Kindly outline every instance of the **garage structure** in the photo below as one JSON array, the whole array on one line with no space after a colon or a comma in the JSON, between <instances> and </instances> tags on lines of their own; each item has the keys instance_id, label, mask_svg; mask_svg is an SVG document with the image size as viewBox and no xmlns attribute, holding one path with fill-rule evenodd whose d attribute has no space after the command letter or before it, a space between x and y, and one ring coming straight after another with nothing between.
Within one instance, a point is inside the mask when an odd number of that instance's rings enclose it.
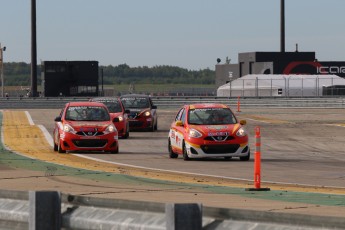
<instances>
[{"instance_id":1,"label":"garage structure","mask_svg":"<svg viewBox=\"0 0 345 230\"><path fill-rule=\"evenodd\" d=\"M222 97L270 97L274 96L295 97L313 97L324 96L345 95L345 79L335 75L278 75L272 74L268 75L262 74L250 74L229 82L221 86L217 90L217 96Z\"/></svg>"},{"instance_id":2,"label":"garage structure","mask_svg":"<svg viewBox=\"0 0 345 230\"><path fill-rule=\"evenodd\" d=\"M238 53L238 63L230 63L229 61L223 64L219 63L215 66L216 74L216 78L215 83L217 88L225 83L250 74L262 74L269 75L273 74L280 75L282 74L287 75L299 74L300 75L326 75L333 74L343 78L345 78L345 61L319 61L316 57L315 52L299 52L296 47L296 51L292 52L256 52Z\"/></svg>"}]
</instances>

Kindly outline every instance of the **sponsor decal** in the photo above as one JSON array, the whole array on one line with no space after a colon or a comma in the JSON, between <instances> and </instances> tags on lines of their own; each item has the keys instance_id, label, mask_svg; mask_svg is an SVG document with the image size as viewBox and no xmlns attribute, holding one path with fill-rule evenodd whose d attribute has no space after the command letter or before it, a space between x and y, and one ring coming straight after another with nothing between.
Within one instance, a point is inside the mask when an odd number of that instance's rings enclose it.
<instances>
[{"instance_id":1,"label":"sponsor decal","mask_svg":"<svg viewBox=\"0 0 345 230\"><path fill-rule=\"evenodd\" d=\"M82 127L81 129L80 127L80 131L85 132L96 132L99 130L96 128L86 128Z\"/></svg>"},{"instance_id":2,"label":"sponsor decal","mask_svg":"<svg viewBox=\"0 0 345 230\"><path fill-rule=\"evenodd\" d=\"M171 133L170 137L173 139L175 139L175 131L171 131Z\"/></svg>"},{"instance_id":3,"label":"sponsor decal","mask_svg":"<svg viewBox=\"0 0 345 230\"><path fill-rule=\"evenodd\" d=\"M322 65L322 63L315 61L316 62L306 61L301 61L299 62L291 62L287 65L283 71L283 74L292 74L292 73L296 74L296 73L292 71L297 67L303 65L308 65L316 68L316 73L319 74L345 74L345 66L329 65ZM305 74L303 73L298 73L301 74Z\"/></svg>"},{"instance_id":4,"label":"sponsor decal","mask_svg":"<svg viewBox=\"0 0 345 230\"><path fill-rule=\"evenodd\" d=\"M80 139L100 139L100 137L94 136L81 136Z\"/></svg>"},{"instance_id":5,"label":"sponsor decal","mask_svg":"<svg viewBox=\"0 0 345 230\"><path fill-rule=\"evenodd\" d=\"M284 74L288 75L293 73L293 69L301 65L308 65L316 68L317 67L322 67L321 63L317 62L307 61L300 61L298 62L291 62L287 65L283 71L283 75ZM294 74L296 74L295 72ZM300 74L302 74L301 72ZM305 74L304 72L303 74Z\"/></svg>"},{"instance_id":6,"label":"sponsor decal","mask_svg":"<svg viewBox=\"0 0 345 230\"><path fill-rule=\"evenodd\" d=\"M345 73L345 66L317 66L317 73L320 74L334 74Z\"/></svg>"},{"instance_id":7,"label":"sponsor decal","mask_svg":"<svg viewBox=\"0 0 345 230\"><path fill-rule=\"evenodd\" d=\"M230 134L227 132L210 132L209 131L208 136L227 136Z\"/></svg>"}]
</instances>

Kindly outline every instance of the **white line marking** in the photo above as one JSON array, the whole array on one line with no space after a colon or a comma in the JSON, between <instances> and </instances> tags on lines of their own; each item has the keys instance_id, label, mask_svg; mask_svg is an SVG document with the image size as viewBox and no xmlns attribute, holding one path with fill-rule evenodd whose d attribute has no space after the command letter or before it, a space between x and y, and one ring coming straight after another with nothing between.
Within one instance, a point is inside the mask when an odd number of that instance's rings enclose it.
<instances>
[{"instance_id":1,"label":"white line marking","mask_svg":"<svg viewBox=\"0 0 345 230\"><path fill-rule=\"evenodd\" d=\"M31 116L28 111L25 111L25 113L26 115L30 125L35 125L31 117Z\"/></svg>"},{"instance_id":2,"label":"white line marking","mask_svg":"<svg viewBox=\"0 0 345 230\"><path fill-rule=\"evenodd\" d=\"M270 124L271 122L259 120L248 118L245 119L250 120L258 122L266 123Z\"/></svg>"}]
</instances>

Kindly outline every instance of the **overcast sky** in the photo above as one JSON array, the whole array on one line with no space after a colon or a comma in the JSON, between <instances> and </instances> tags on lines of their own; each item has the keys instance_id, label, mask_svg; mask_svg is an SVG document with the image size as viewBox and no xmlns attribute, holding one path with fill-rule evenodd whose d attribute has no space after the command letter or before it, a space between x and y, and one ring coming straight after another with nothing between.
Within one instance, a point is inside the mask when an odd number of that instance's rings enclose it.
<instances>
[{"instance_id":1,"label":"overcast sky","mask_svg":"<svg viewBox=\"0 0 345 230\"><path fill-rule=\"evenodd\" d=\"M216 59L220 57L223 63L228 56L232 63L237 63L238 53L260 51L280 51L280 0L120 0L36 0L37 16L37 64L42 61L79 60L96 60L101 65L117 65L125 63L132 67L143 66L170 65L195 70L208 68L215 69ZM286 36L285 51L294 51L297 43L300 51L315 51L318 61L345 61L345 0L285 0L285 32ZM7 48L4 54L4 62L31 62L31 0L1 0L0 27L0 43Z\"/></svg>"}]
</instances>

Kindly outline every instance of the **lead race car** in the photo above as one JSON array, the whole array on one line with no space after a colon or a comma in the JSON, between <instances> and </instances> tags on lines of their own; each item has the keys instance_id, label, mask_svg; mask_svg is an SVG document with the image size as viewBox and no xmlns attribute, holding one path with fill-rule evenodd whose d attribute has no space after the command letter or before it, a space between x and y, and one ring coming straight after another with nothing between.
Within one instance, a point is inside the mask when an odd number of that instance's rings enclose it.
<instances>
[{"instance_id":1,"label":"lead race car","mask_svg":"<svg viewBox=\"0 0 345 230\"><path fill-rule=\"evenodd\" d=\"M244 127L247 121L243 120L239 121L229 107L223 104L192 104L188 105L185 105L180 109L171 125L169 133L168 142L169 158L177 158L179 154L182 155L184 160L188 160L192 158L224 157L226 159L230 159L233 157L238 157L243 161L248 161L250 158L250 149L248 143L248 135Z\"/></svg>"},{"instance_id":2,"label":"lead race car","mask_svg":"<svg viewBox=\"0 0 345 230\"><path fill-rule=\"evenodd\" d=\"M68 102L61 111L59 116L55 118L55 125L53 133L54 147L54 151L58 151L60 153L64 153L67 151L96 151L118 153L119 149L118 140L118 132L113 122L118 122L118 118L111 119L111 117L106 106L102 103L96 102Z\"/></svg>"}]
</instances>

